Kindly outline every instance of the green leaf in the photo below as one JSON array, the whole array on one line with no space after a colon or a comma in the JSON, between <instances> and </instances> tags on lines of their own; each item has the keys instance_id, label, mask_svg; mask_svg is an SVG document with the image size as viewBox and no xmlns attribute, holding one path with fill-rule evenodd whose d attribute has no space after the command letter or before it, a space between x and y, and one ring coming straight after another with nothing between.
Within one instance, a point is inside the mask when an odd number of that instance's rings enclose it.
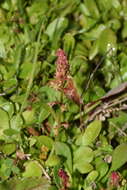
<instances>
[{"instance_id":1,"label":"green leaf","mask_svg":"<svg viewBox=\"0 0 127 190\"><path fill-rule=\"evenodd\" d=\"M0 58L6 58L6 53L4 43L3 44L2 40L0 40Z\"/></svg>"},{"instance_id":2,"label":"green leaf","mask_svg":"<svg viewBox=\"0 0 127 190\"><path fill-rule=\"evenodd\" d=\"M57 7L58 14L60 14L62 16L68 16L66 15L70 14L74 12L75 9L76 11L76 9L80 3L80 0L68 0L70 1L66 0L63 0L59 1L59 2L56 7Z\"/></svg>"},{"instance_id":3,"label":"green leaf","mask_svg":"<svg viewBox=\"0 0 127 190\"><path fill-rule=\"evenodd\" d=\"M40 123L44 121L46 118L47 120L47 118L50 114L51 112L49 106L49 105L43 103L42 107L41 105L41 110L38 117L38 122Z\"/></svg>"},{"instance_id":4,"label":"green leaf","mask_svg":"<svg viewBox=\"0 0 127 190\"><path fill-rule=\"evenodd\" d=\"M19 134L20 132L14 129L9 128L9 129L4 130L4 134L8 136L11 136Z\"/></svg>"},{"instance_id":5,"label":"green leaf","mask_svg":"<svg viewBox=\"0 0 127 190\"><path fill-rule=\"evenodd\" d=\"M125 19L124 24L124 26L122 30L122 37L124 40L127 36L127 21Z\"/></svg>"},{"instance_id":6,"label":"green leaf","mask_svg":"<svg viewBox=\"0 0 127 190\"><path fill-rule=\"evenodd\" d=\"M127 162L127 144L119 144L121 145L117 146L113 152L112 157L112 163L110 171L114 171L118 169L122 166Z\"/></svg>"},{"instance_id":7,"label":"green leaf","mask_svg":"<svg viewBox=\"0 0 127 190\"><path fill-rule=\"evenodd\" d=\"M96 170L94 170L90 172L87 176L85 180L84 187L84 189L87 189L87 187L91 186L92 183L97 182L95 181L99 174Z\"/></svg>"},{"instance_id":8,"label":"green leaf","mask_svg":"<svg viewBox=\"0 0 127 190\"><path fill-rule=\"evenodd\" d=\"M86 5L84 3L80 3L80 6L79 6L82 13L86 15L86 16L90 16L90 12Z\"/></svg>"},{"instance_id":9,"label":"green leaf","mask_svg":"<svg viewBox=\"0 0 127 190\"><path fill-rule=\"evenodd\" d=\"M52 186L47 190L57 190L57 187L56 186Z\"/></svg>"},{"instance_id":10,"label":"green leaf","mask_svg":"<svg viewBox=\"0 0 127 190\"><path fill-rule=\"evenodd\" d=\"M40 190L44 189L45 190L49 190L50 184L48 180L44 177L39 178L35 177L32 177L21 179L14 177L16 178L13 178L0 184L0 189L3 190L15 190L13 189L18 190Z\"/></svg>"},{"instance_id":11,"label":"green leaf","mask_svg":"<svg viewBox=\"0 0 127 190\"><path fill-rule=\"evenodd\" d=\"M30 78L33 65L32 66L32 62L26 62L22 64L20 70L21 68L20 74L19 72L19 77L22 79L26 78L27 81L29 78ZM40 67L40 62L37 62L36 66L36 70L35 75L37 75L38 71L39 73Z\"/></svg>"},{"instance_id":12,"label":"green leaf","mask_svg":"<svg viewBox=\"0 0 127 190\"><path fill-rule=\"evenodd\" d=\"M12 143L8 143L10 144L4 144L2 147L2 152L7 155L9 155L15 152L16 150L16 144Z\"/></svg>"},{"instance_id":13,"label":"green leaf","mask_svg":"<svg viewBox=\"0 0 127 190\"><path fill-rule=\"evenodd\" d=\"M65 28L66 27L67 27L68 22L66 18L62 17L60 18L55 19L52 23L49 24L45 33L48 34L49 38L50 36L50 40L53 40L54 38L55 32L61 31L60 32L59 36L60 34L61 36L61 34Z\"/></svg>"},{"instance_id":14,"label":"green leaf","mask_svg":"<svg viewBox=\"0 0 127 190\"><path fill-rule=\"evenodd\" d=\"M82 137L82 145L91 145L89 144L94 143L95 139L97 138L100 133L102 126L102 125L101 121L97 120L94 121L90 124L89 124L84 133Z\"/></svg>"},{"instance_id":15,"label":"green leaf","mask_svg":"<svg viewBox=\"0 0 127 190\"><path fill-rule=\"evenodd\" d=\"M24 120L26 124L31 124L35 123L36 120L35 115L35 110L33 109L31 110L27 110L22 113Z\"/></svg>"},{"instance_id":16,"label":"green leaf","mask_svg":"<svg viewBox=\"0 0 127 190\"><path fill-rule=\"evenodd\" d=\"M65 162L67 167L72 174L72 158L71 151L69 147L66 143L60 142L56 142L54 145L55 150L57 155L58 155L62 156L66 158L66 162Z\"/></svg>"},{"instance_id":17,"label":"green leaf","mask_svg":"<svg viewBox=\"0 0 127 190\"><path fill-rule=\"evenodd\" d=\"M52 40L52 45L53 47L57 47L58 45L57 46L58 40L59 40L61 35L65 29L66 27L67 29L68 23L68 19L64 17L59 17L61 18L56 18L54 21L49 24L45 32L47 35L48 33L48 35L50 39L51 42Z\"/></svg>"},{"instance_id":18,"label":"green leaf","mask_svg":"<svg viewBox=\"0 0 127 190\"><path fill-rule=\"evenodd\" d=\"M36 145L39 149L40 148L44 145L50 149L48 150L51 150L54 143L52 139L51 138L47 136L42 135L38 137L36 137L37 141Z\"/></svg>"},{"instance_id":19,"label":"green leaf","mask_svg":"<svg viewBox=\"0 0 127 190\"><path fill-rule=\"evenodd\" d=\"M90 148L86 146L80 146L74 153L74 168L77 169L82 173L86 173L92 170L92 168L93 168L91 164L88 164L93 160L94 154L94 153L91 148Z\"/></svg>"},{"instance_id":20,"label":"green leaf","mask_svg":"<svg viewBox=\"0 0 127 190\"><path fill-rule=\"evenodd\" d=\"M11 78L12 77L8 75L11 75L11 73L7 73L4 75L5 79L4 84L3 82L4 88L3 88L5 92L6 90L8 94L9 93L13 92L13 91L15 88L17 84L17 79L15 77ZM11 89L12 87L12 91ZM11 90L8 90L9 89Z\"/></svg>"},{"instance_id":21,"label":"green leaf","mask_svg":"<svg viewBox=\"0 0 127 190\"><path fill-rule=\"evenodd\" d=\"M4 104L0 106L8 113L10 118L11 118L14 112L14 106L12 102L4 102L6 103L2 103Z\"/></svg>"},{"instance_id":22,"label":"green leaf","mask_svg":"<svg viewBox=\"0 0 127 190\"><path fill-rule=\"evenodd\" d=\"M33 1L31 4L31 6L27 7L28 16L30 17L30 22L33 24L37 24L38 20L39 22L39 17L46 13L48 10L48 2L45 0L41 1L39 0L35 0L37 1Z\"/></svg>"},{"instance_id":23,"label":"green leaf","mask_svg":"<svg viewBox=\"0 0 127 190\"><path fill-rule=\"evenodd\" d=\"M59 157L54 154L53 154L49 155L49 156L45 163L46 165L47 166L52 167L57 165L60 164L60 160Z\"/></svg>"},{"instance_id":24,"label":"green leaf","mask_svg":"<svg viewBox=\"0 0 127 190\"><path fill-rule=\"evenodd\" d=\"M94 41L96 45L97 50L99 46L98 47L99 43L98 45L98 40L95 39L98 39L100 37L101 33L105 30L106 26L103 24L98 24L100 25L96 25L96 27L95 27L91 30L89 31L91 32L86 32L85 36L89 39L92 39L96 41ZM93 47L92 45L91 48Z\"/></svg>"},{"instance_id":25,"label":"green leaf","mask_svg":"<svg viewBox=\"0 0 127 190\"><path fill-rule=\"evenodd\" d=\"M89 11L90 12L90 16L91 16L96 19L99 18L99 11L97 7L96 2L93 0L85 0L85 2L84 0L85 4Z\"/></svg>"},{"instance_id":26,"label":"green leaf","mask_svg":"<svg viewBox=\"0 0 127 190\"><path fill-rule=\"evenodd\" d=\"M127 63L127 55L125 53L121 53L119 56L120 62L120 72L123 80L126 81L127 81L127 77L126 74L127 70L127 66L126 61Z\"/></svg>"},{"instance_id":27,"label":"green leaf","mask_svg":"<svg viewBox=\"0 0 127 190\"><path fill-rule=\"evenodd\" d=\"M97 157L95 160L95 165L96 169L99 173L99 179L98 179L99 181L102 177L106 176L105 175L108 171L109 167L107 163L105 162L104 161L101 157Z\"/></svg>"},{"instance_id":28,"label":"green leaf","mask_svg":"<svg viewBox=\"0 0 127 190\"><path fill-rule=\"evenodd\" d=\"M32 68L32 63L28 62L26 63L24 63L22 64L20 69L21 69L19 76L21 79L26 78L28 80L29 79Z\"/></svg>"},{"instance_id":29,"label":"green leaf","mask_svg":"<svg viewBox=\"0 0 127 190\"><path fill-rule=\"evenodd\" d=\"M74 162L75 164L78 163L82 163L80 162L85 163L85 162L89 163L93 160L94 154L93 150L90 148L86 146L81 146L77 149L76 150L74 153Z\"/></svg>"},{"instance_id":30,"label":"green leaf","mask_svg":"<svg viewBox=\"0 0 127 190\"><path fill-rule=\"evenodd\" d=\"M98 41L95 41L89 52L89 59L91 60L97 55L99 47L98 44L99 44Z\"/></svg>"},{"instance_id":31,"label":"green leaf","mask_svg":"<svg viewBox=\"0 0 127 190\"><path fill-rule=\"evenodd\" d=\"M21 127L23 124L23 120L21 116L17 115L15 117L15 115L11 118L10 122L11 126L11 128L15 130L20 131Z\"/></svg>"},{"instance_id":32,"label":"green leaf","mask_svg":"<svg viewBox=\"0 0 127 190\"><path fill-rule=\"evenodd\" d=\"M112 0L112 6L118 11L120 11L122 7L121 8L121 4L119 0Z\"/></svg>"},{"instance_id":33,"label":"green leaf","mask_svg":"<svg viewBox=\"0 0 127 190\"><path fill-rule=\"evenodd\" d=\"M42 175L42 169L40 164L36 161L28 161L30 162L26 162L25 165L25 172L23 173L23 177L27 178L28 177L41 177Z\"/></svg>"},{"instance_id":34,"label":"green leaf","mask_svg":"<svg viewBox=\"0 0 127 190\"><path fill-rule=\"evenodd\" d=\"M93 170L93 166L89 163L79 163L81 162L78 163L74 165L74 169L77 169L81 174L85 174L88 173Z\"/></svg>"},{"instance_id":35,"label":"green leaf","mask_svg":"<svg viewBox=\"0 0 127 190\"><path fill-rule=\"evenodd\" d=\"M49 102L58 101L60 98L60 92L57 91L49 86L45 86L47 85L44 86L39 89L39 93L40 92L43 99L43 101L47 103L47 100ZM50 108L48 107L50 106L43 103L42 104L42 108L43 106L42 110L43 108L48 110L48 112Z\"/></svg>"},{"instance_id":36,"label":"green leaf","mask_svg":"<svg viewBox=\"0 0 127 190\"><path fill-rule=\"evenodd\" d=\"M1 159L0 162L0 175L1 179L5 179L4 180L8 179L11 174L12 169L13 165L13 160L8 158L6 159Z\"/></svg>"},{"instance_id":37,"label":"green leaf","mask_svg":"<svg viewBox=\"0 0 127 190\"><path fill-rule=\"evenodd\" d=\"M98 0L98 4L101 11L104 11L105 9L106 13L106 17L108 13L108 12L112 7L112 2L113 4L112 0L111 1L107 0L103 0L102 2L102 0Z\"/></svg>"},{"instance_id":38,"label":"green leaf","mask_svg":"<svg viewBox=\"0 0 127 190\"><path fill-rule=\"evenodd\" d=\"M117 117L116 117L109 119L110 125L114 125L119 128L121 128L127 121L126 113L124 112L120 112L119 116Z\"/></svg>"},{"instance_id":39,"label":"green leaf","mask_svg":"<svg viewBox=\"0 0 127 190\"><path fill-rule=\"evenodd\" d=\"M20 169L18 167L14 166L13 165L12 170L13 174L18 174L19 176L20 172Z\"/></svg>"},{"instance_id":40,"label":"green leaf","mask_svg":"<svg viewBox=\"0 0 127 190\"><path fill-rule=\"evenodd\" d=\"M103 55L106 54L112 47L112 52L116 52L117 48L116 40L117 40L115 33L110 29L106 28L107 29L103 30L99 38L99 52L103 54ZM111 56L111 51L110 54Z\"/></svg>"},{"instance_id":41,"label":"green leaf","mask_svg":"<svg viewBox=\"0 0 127 190\"><path fill-rule=\"evenodd\" d=\"M71 58L73 54L73 52L75 45L75 40L73 36L71 35L73 34L67 33L66 33L63 39L64 41L64 50L69 58Z\"/></svg>"},{"instance_id":42,"label":"green leaf","mask_svg":"<svg viewBox=\"0 0 127 190\"><path fill-rule=\"evenodd\" d=\"M9 129L9 118L7 112L6 112L2 109L0 109L0 139L4 138L3 137L3 131L7 129Z\"/></svg>"}]
</instances>

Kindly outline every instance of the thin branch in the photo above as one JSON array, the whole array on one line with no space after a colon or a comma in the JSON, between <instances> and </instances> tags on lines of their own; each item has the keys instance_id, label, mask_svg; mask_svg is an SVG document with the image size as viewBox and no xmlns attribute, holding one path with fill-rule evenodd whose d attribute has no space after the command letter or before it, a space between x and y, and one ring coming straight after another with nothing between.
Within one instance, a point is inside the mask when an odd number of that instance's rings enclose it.
<instances>
[{"instance_id":1,"label":"thin branch","mask_svg":"<svg viewBox=\"0 0 127 190\"><path fill-rule=\"evenodd\" d=\"M117 127L119 126L117 126L113 123L111 121L112 126L117 130L117 134L119 131L123 136L127 136L127 134L121 129Z\"/></svg>"},{"instance_id":2,"label":"thin branch","mask_svg":"<svg viewBox=\"0 0 127 190\"><path fill-rule=\"evenodd\" d=\"M81 96L82 98L83 93L87 91L94 76L96 72L100 66L103 62L107 55L112 49L113 48L109 49L106 53L105 56L102 57L102 58L93 71L90 75L88 82L85 89L83 91Z\"/></svg>"}]
</instances>

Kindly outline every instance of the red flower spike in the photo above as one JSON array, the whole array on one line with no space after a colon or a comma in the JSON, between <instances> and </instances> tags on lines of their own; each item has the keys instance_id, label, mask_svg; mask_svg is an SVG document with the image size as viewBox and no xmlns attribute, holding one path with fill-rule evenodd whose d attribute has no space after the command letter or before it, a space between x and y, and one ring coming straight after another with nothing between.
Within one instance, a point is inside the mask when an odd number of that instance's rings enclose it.
<instances>
[{"instance_id":1,"label":"red flower spike","mask_svg":"<svg viewBox=\"0 0 127 190\"><path fill-rule=\"evenodd\" d=\"M57 90L63 91L62 90L62 89L64 85L66 80L67 80L67 76L69 71L69 66L66 55L65 54L63 50L62 49L58 49L56 54L58 58L57 57L56 66L56 71L54 79L55 77L55 79L49 82L51 83L49 83L50 85L51 86Z\"/></svg>"},{"instance_id":2,"label":"red flower spike","mask_svg":"<svg viewBox=\"0 0 127 190\"><path fill-rule=\"evenodd\" d=\"M110 185L114 187L118 187L119 186L120 178L120 174L119 176L118 172L112 172L110 178Z\"/></svg>"},{"instance_id":3,"label":"red flower spike","mask_svg":"<svg viewBox=\"0 0 127 190\"><path fill-rule=\"evenodd\" d=\"M59 177L61 178L63 187L62 186L62 190L67 190L68 189L67 186L68 188L69 177L66 172L62 169L59 169L58 174Z\"/></svg>"},{"instance_id":4,"label":"red flower spike","mask_svg":"<svg viewBox=\"0 0 127 190\"><path fill-rule=\"evenodd\" d=\"M56 64L57 68L56 69L55 78L59 80L64 82L64 80L66 80L69 69L69 66L67 58L63 50L61 49L59 49L56 54L58 58L57 59Z\"/></svg>"},{"instance_id":5,"label":"red flower spike","mask_svg":"<svg viewBox=\"0 0 127 190\"><path fill-rule=\"evenodd\" d=\"M57 53L56 54L58 58L57 59L56 64L56 68L55 79L51 81L50 82L50 86L51 86L57 90L58 90L64 93L66 96L77 104L79 105L83 103L81 100L76 88L75 89L74 83L70 75L69 74L69 66L68 62L67 57L62 49L58 49Z\"/></svg>"}]
</instances>

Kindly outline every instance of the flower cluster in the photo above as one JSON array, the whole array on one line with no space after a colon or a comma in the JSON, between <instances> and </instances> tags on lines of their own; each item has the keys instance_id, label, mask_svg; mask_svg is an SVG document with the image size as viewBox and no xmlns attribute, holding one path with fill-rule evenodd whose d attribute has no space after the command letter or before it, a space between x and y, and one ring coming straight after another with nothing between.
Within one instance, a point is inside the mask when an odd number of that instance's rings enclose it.
<instances>
[{"instance_id":1,"label":"flower cluster","mask_svg":"<svg viewBox=\"0 0 127 190\"><path fill-rule=\"evenodd\" d=\"M56 62L56 69L55 78L61 80L63 83L67 78L67 77L69 70L69 65L67 59L67 58L63 50L59 49L56 53L56 54L58 58Z\"/></svg>"},{"instance_id":2,"label":"flower cluster","mask_svg":"<svg viewBox=\"0 0 127 190\"><path fill-rule=\"evenodd\" d=\"M59 169L58 174L59 178L60 177L62 181L62 189L60 190L67 190L68 188L69 181L69 177L66 172L62 169Z\"/></svg>"},{"instance_id":3,"label":"flower cluster","mask_svg":"<svg viewBox=\"0 0 127 190\"><path fill-rule=\"evenodd\" d=\"M121 179L119 174L117 173L119 172L112 172L110 178L110 185L114 187L118 187L119 185L119 183Z\"/></svg>"},{"instance_id":4,"label":"flower cluster","mask_svg":"<svg viewBox=\"0 0 127 190\"><path fill-rule=\"evenodd\" d=\"M82 102L76 88L75 87L73 80L69 73L69 66L67 58L63 50L61 49L59 49L56 54L58 58L57 57L56 66L56 71L54 79L55 77L55 79L50 82L50 85L54 88L64 93L66 96L77 104L80 105Z\"/></svg>"}]
</instances>

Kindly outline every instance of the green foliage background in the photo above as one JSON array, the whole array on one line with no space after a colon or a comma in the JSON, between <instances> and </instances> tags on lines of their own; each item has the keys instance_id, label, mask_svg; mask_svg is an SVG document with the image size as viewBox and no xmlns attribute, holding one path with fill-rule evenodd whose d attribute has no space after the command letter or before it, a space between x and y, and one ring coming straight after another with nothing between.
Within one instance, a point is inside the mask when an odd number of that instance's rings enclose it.
<instances>
[{"instance_id":1,"label":"green foliage background","mask_svg":"<svg viewBox=\"0 0 127 190\"><path fill-rule=\"evenodd\" d=\"M60 168L67 172L69 179L69 185L67 189L78 190L88 190L105 188L110 190L114 188L110 183L110 175L113 170L119 172L120 178L120 182L116 188L122 190L127 189L127 170L126 166L127 158L127 141L126 128L127 116L125 112L120 112L119 116L108 120L106 123L96 120L89 124L85 131L79 131L80 120L78 119L80 109L75 103L63 96L56 90L50 87L49 82L53 79L56 67L55 63L57 49L61 48L66 52L69 62L70 68L70 72L79 93L82 97L84 104L88 103L101 97L109 90L117 86L121 83L127 80L127 0L32 0L2 0L0 3L0 90L1 90L0 103L0 189L19 190L37 190L41 189L50 190L64 189L62 182L58 176L58 172ZM85 90L91 74L99 63L100 65L91 81L89 88ZM16 155L18 151L24 153L24 159ZM48 104L53 102L61 102L52 107ZM30 132L31 127L34 131Z\"/></svg>"}]
</instances>

